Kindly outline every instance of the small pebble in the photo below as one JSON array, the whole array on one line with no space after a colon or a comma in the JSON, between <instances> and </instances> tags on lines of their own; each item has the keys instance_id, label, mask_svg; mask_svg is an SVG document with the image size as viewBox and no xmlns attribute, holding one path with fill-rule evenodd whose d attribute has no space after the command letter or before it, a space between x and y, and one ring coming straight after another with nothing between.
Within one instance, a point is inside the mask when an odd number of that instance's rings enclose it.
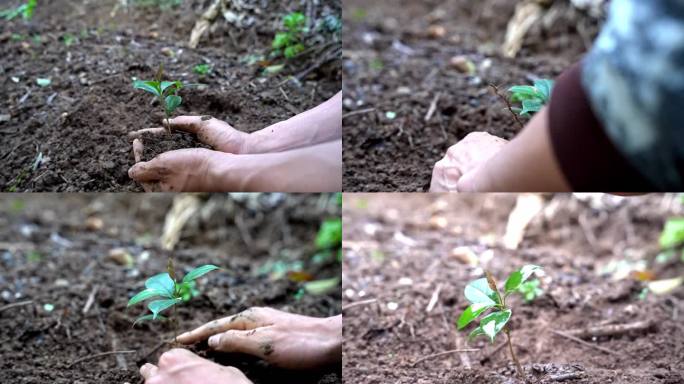
<instances>
[{"instance_id":1,"label":"small pebble","mask_svg":"<svg viewBox=\"0 0 684 384\"><path fill-rule=\"evenodd\" d=\"M428 36L431 38L443 38L446 34L447 33L446 28L440 25L433 25L428 28Z\"/></svg>"},{"instance_id":2,"label":"small pebble","mask_svg":"<svg viewBox=\"0 0 684 384\"><path fill-rule=\"evenodd\" d=\"M394 302L390 302L388 303L387 304L387 308L392 311L393 311L397 310L399 306L398 303Z\"/></svg>"},{"instance_id":3,"label":"small pebble","mask_svg":"<svg viewBox=\"0 0 684 384\"><path fill-rule=\"evenodd\" d=\"M462 56L455 56L451 58L449 64L455 69L462 73L469 74L474 74L476 70L476 67L474 63L466 57L461 55Z\"/></svg>"}]
</instances>

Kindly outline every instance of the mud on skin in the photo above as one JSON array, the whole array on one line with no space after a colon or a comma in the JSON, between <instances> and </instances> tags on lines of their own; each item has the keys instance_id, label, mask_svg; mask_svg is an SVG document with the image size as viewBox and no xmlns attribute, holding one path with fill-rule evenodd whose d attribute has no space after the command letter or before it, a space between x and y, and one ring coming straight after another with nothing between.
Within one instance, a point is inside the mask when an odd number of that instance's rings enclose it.
<instances>
[{"instance_id":1,"label":"mud on skin","mask_svg":"<svg viewBox=\"0 0 684 384\"><path fill-rule=\"evenodd\" d=\"M148 79L154 77L159 65L163 61L166 75L186 82L207 84L207 89L187 88L182 90L183 104L176 114L209 115L226 121L239 130L253 132L316 106L339 92L341 83L340 62L336 61L317 70L298 87L289 83L282 86L288 98L275 86L285 78L280 76L261 83L256 67L243 64L244 57L267 50L274 35L276 22L290 8L287 2L270 2L253 28L239 33L224 25L204 37L198 50L187 49L184 45L205 1L187 0L177 9L160 12L154 8L134 8L128 15L121 10L113 20L109 14L118 0L91 1L53 0L39 5L32 21L28 24L18 21L0 23L0 113L11 115L10 122L0 123L0 158L4 166L0 172L0 189L5 191L22 170L31 166L40 152L48 160L40 169L18 185L16 191L107 191L118 192L143 190L126 173L134 162L128 132L162 125L163 117L149 97L132 88L132 78ZM181 137L175 135L158 143L152 137L145 142L147 160L159 152L186 147L202 147L193 136ZM214 69L210 75L201 78L192 73L192 67L209 59ZM339 10L339 0L323 0L318 7ZM35 85L35 78L51 77L52 84L44 89ZM77 43L67 47L62 40L67 33L78 37ZM22 41L11 41L12 34L23 35L30 48L22 48ZM171 59L160 52L169 47L177 54ZM41 38L40 43L30 39L38 34ZM19 83L12 82L11 77L20 77Z\"/></svg>"},{"instance_id":2,"label":"mud on skin","mask_svg":"<svg viewBox=\"0 0 684 384\"><path fill-rule=\"evenodd\" d=\"M167 323L148 323L131 327L143 308L126 308L127 299L138 289L143 277L166 269L167 253L148 242L161 236L165 214L171 207L173 194L123 196L119 194L79 195L61 196L58 205L51 196L18 197L0 196L0 244L19 244L20 248L0 249L0 307L8 303L5 298L9 293L13 302L32 299L35 304L0 312L0 383L45 384L101 383L105 384L140 383L138 367L147 362L156 362L166 346L153 350L163 340L173 336L173 326ZM287 200L273 207L246 208L222 195L206 196L206 206L222 207L219 211L188 223L174 254L176 270L185 273L199 264L216 263L226 268L200 287L201 295L177 308L179 330L185 331L252 307L268 306L299 314L321 317L340 315L341 292L316 297L307 295L296 301L297 284L282 280L274 281L255 275L254 270L284 249L298 250L305 259L316 252L313 243L321 219L335 213L318 211L320 200L316 195L289 196ZM269 366L258 359L239 354L226 354L209 351L206 341L189 347L192 351L222 364L239 368L256 384L282 383L341 384L340 365L316 372L291 372ZM119 266L107 256L112 248L125 248L135 257L145 250L150 252L149 260L138 264L136 270ZM112 355L67 367L79 358L113 350L136 350L135 354L122 355L125 367ZM248 246L234 228L235 223L225 217L226 212L233 212L252 235L253 243ZM323 278L341 274L340 265L329 265L315 274ZM105 225L100 232L85 227L89 217L101 218ZM82 310L94 285L100 286L90 310L84 315ZM29 261L27 256L31 243L39 254ZM42 306L47 303L54 305L54 311L46 312ZM15 293L20 293L22 298L14 299ZM22 200L25 208L17 210Z\"/></svg>"}]
</instances>

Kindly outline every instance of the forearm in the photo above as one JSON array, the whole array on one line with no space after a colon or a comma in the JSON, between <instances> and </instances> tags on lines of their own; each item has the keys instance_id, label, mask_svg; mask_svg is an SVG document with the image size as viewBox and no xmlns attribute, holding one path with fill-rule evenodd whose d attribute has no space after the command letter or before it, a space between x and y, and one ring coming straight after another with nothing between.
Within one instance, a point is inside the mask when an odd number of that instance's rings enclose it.
<instances>
[{"instance_id":1,"label":"forearm","mask_svg":"<svg viewBox=\"0 0 684 384\"><path fill-rule=\"evenodd\" d=\"M342 139L342 93L340 92L324 103L312 109L297 115L287 120L273 125L249 135L242 153L256 154L280 152Z\"/></svg>"},{"instance_id":2,"label":"forearm","mask_svg":"<svg viewBox=\"0 0 684 384\"><path fill-rule=\"evenodd\" d=\"M569 191L570 187L566 181L554 154L549 134L548 107L538 112L516 138L504 146L502 150L488 161L481 167L466 176L459 181L458 190L465 192L558 192Z\"/></svg>"},{"instance_id":3,"label":"forearm","mask_svg":"<svg viewBox=\"0 0 684 384\"><path fill-rule=\"evenodd\" d=\"M340 191L342 182L342 144L340 140L330 142L282 152L274 153L247 155L226 155L214 162L209 172L215 189L225 191L258 192L274 191L287 192L331 192Z\"/></svg>"}]
</instances>

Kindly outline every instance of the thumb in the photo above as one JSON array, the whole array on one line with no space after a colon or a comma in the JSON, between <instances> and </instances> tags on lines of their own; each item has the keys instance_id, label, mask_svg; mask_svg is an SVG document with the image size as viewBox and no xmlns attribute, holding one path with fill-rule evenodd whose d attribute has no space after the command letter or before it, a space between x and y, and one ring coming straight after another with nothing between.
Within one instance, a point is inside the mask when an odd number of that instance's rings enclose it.
<instances>
[{"instance_id":1,"label":"thumb","mask_svg":"<svg viewBox=\"0 0 684 384\"><path fill-rule=\"evenodd\" d=\"M154 166L151 161L149 162L141 162L137 163L129 169L128 173L130 178L139 182L153 182L162 180L162 175L158 167Z\"/></svg>"},{"instance_id":2,"label":"thumb","mask_svg":"<svg viewBox=\"0 0 684 384\"><path fill-rule=\"evenodd\" d=\"M271 342L265 338L262 329L245 331L231 330L213 336L208 339L208 346L220 352L235 352L247 354L259 357L263 357L267 356L273 352L273 346Z\"/></svg>"},{"instance_id":3,"label":"thumb","mask_svg":"<svg viewBox=\"0 0 684 384\"><path fill-rule=\"evenodd\" d=\"M480 191L479 184L479 177L478 168L470 171L465 174L458 180L456 190L459 192L470 193L481 192L485 191Z\"/></svg>"}]
</instances>

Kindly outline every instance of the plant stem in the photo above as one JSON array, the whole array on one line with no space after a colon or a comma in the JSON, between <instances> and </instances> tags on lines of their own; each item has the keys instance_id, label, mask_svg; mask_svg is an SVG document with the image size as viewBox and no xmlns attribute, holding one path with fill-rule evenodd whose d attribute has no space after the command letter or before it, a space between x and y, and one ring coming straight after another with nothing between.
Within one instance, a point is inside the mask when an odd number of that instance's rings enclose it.
<instances>
[{"instance_id":1,"label":"plant stem","mask_svg":"<svg viewBox=\"0 0 684 384\"><path fill-rule=\"evenodd\" d=\"M173 308L173 312L172 315L173 319L174 335L173 344L175 345L177 342L178 325L178 321L176 311L176 307L174 304Z\"/></svg>"},{"instance_id":2,"label":"plant stem","mask_svg":"<svg viewBox=\"0 0 684 384\"><path fill-rule=\"evenodd\" d=\"M505 332L507 337L507 341L509 348L511 356L516 366L516 369L519 377L524 381L526 381L525 378L524 371L518 360L513 348L510 334L510 330L507 326L504 331Z\"/></svg>"},{"instance_id":3,"label":"plant stem","mask_svg":"<svg viewBox=\"0 0 684 384\"><path fill-rule=\"evenodd\" d=\"M512 114L514 118L521 130L525 128L523 124L520 120L515 112L513 111L512 106L510 102L507 97L500 93L498 87L493 84L488 85L493 89L494 93L502 99L506 105L508 110Z\"/></svg>"}]
</instances>

